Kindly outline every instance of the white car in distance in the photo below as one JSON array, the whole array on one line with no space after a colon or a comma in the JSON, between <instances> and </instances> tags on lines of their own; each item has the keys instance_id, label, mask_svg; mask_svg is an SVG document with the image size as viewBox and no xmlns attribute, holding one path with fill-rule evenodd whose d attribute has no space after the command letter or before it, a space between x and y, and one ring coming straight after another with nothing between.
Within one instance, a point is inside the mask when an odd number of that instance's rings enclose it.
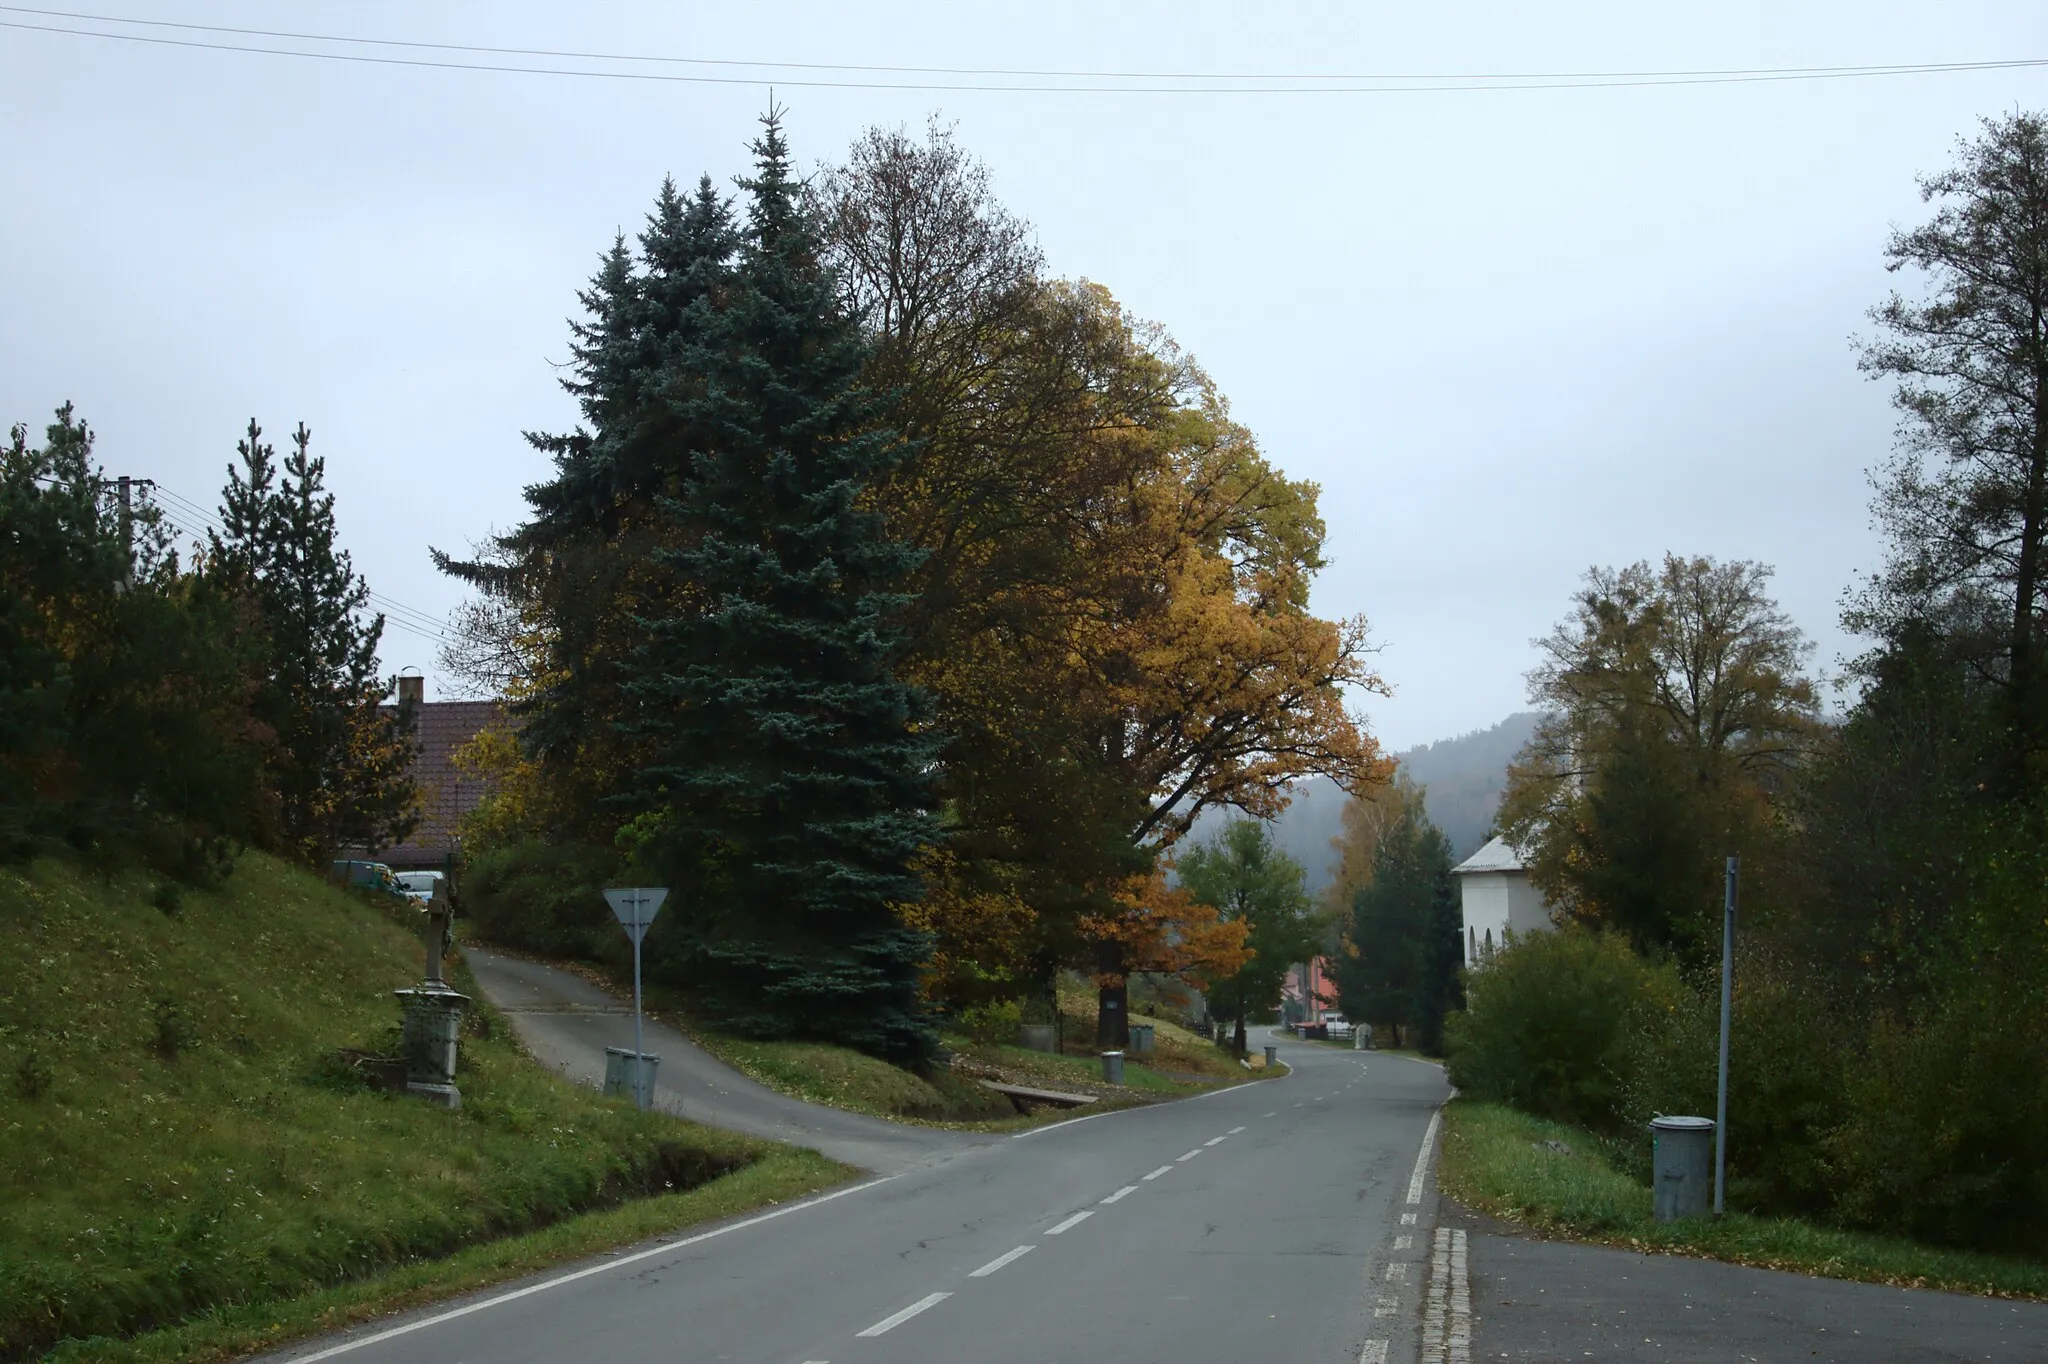
<instances>
[{"instance_id":1,"label":"white car in distance","mask_svg":"<svg viewBox=\"0 0 2048 1364\"><path fill-rule=\"evenodd\" d=\"M430 870L397 872L394 878L407 896L423 906L430 903L437 887L445 878L445 872Z\"/></svg>"},{"instance_id":2,"label":"white car in distance","mask_svg":"<svg viewBox=\"0 0 2048 1364\"><path fill-rule=\"evenodd\" d=\"M1331 1013L1324 1016L1323 1022L1327 1029L1327 1037L1332 1040L1350 1039L1354 1032L1354 1025L1340 1014Z\"/></svg>"}]
</instances>

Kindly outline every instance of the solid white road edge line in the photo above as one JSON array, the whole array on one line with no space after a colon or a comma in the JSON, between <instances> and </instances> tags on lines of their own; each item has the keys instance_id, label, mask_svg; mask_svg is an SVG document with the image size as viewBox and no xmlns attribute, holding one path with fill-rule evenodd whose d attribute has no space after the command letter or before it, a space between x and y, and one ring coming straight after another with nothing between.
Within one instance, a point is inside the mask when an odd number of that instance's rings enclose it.
<instances>
[{"instance_id":1,"label":"solid white road edge line","mask_svg":"<svg viewBox=\"0 0 2048 1364\"><path fill-rule=\"evenodd\" d=\"M858 1338L878 1337L952 1296L950 1292L936 1292L857 1333Z\"/></svg>"},{"instance_id":2,"label":"solid white road edge line","mask_svg":"<svg viewBox=\"0 0 2048 1364\"><path fill-rule=\"evenodd\" d=\"M1170 1172L1174 1168L1170 1165L1163 1165L1141 1178L1146 1181L1154 1180Z\"/></svg>"},{"instance_id":3,"label":"solid white road edge line","mask_svg":"<svg viewBox=\"0 0 2048 1364\"><path fill-rule=\"evenodd\" d=\"M971 1272L969 1277L987 1277L1034 1249L1034 1245L1024 1245L1015 1248L985 1265Z\"/></svg>"},{"instance_id":4,"label":"solid white road edge line","mask_svg":"<svg viewBox=\"0 0 2048 1364\"><path fill-rule=\"evenodd\" d=\"M1130 1185L1121 1188L1112 1194L1098 1201L1103 1205L1114 1204L1132 1192L1137 1191L1138 1185Z\"/></svg>"},{"instance_id":5,"label":"solid white road edge line","mask_svg":"<svg viewBox=\"0 0 2048 1364\"><path fill-rule=\"evenodd\" d=\"M291 1364L309 1364L433 1326L553 1288L677 1250L739 1230L745 1229L890 1182L900 1176L892 1175L835 1191L692 1236L664 1242L637 1253L608 1258L602 1263L557 1276L451 1310L345 1342L311 1354L288 1357Z\"/></svg>"},{"instance_id":6,"label":"solid white road edge line","mask_svg":"<svg viewBox=\"0 0 2048 1364\"><path fill-rule=\"evenodd\" d=\"M1094 1215L1093 1210L1084 1210L1073 1214L1045 1232L1047 1236L1059 1235L1063 1233Z\"/></svg>"},{"instance_id":7,"label":"solid white road edge line","mask_svg":"<svg viewBox=\"0 0 2048 1364\"><path fill-rule=\"evenodd\" d=\"M1441 1109L1433 1113L1424 1135L1408 1188L1406 1202L1411 1205L1419 1204L1429 1167L1432 1152L1440 1126Z\"/></svg>"}]
</instances>

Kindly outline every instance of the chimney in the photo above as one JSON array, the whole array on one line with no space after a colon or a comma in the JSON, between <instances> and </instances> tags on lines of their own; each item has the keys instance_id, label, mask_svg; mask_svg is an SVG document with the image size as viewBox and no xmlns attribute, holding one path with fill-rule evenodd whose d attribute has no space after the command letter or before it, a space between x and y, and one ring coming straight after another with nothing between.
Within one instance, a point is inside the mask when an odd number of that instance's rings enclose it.
<instances>
[{"instance_id":1,"label":"chimney","mask_svg":"<svg viewBox=\"0 0 2048 1364\"><path fill-rule=\"evenodd\" d=\"M399 705L417 707L424 703L424 677L420 675L402 675L397 678L397 699Z\"/></svg>"}]
</instances>

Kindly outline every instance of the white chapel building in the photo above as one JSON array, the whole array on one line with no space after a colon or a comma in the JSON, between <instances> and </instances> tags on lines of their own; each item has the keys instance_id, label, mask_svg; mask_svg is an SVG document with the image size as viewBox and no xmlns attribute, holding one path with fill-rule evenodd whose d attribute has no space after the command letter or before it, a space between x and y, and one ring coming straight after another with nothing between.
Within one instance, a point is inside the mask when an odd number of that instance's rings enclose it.
<instances>
[{"instance_id":1,"label":"white chapel building","mask_svg":"<svg viewBox=\"0 0 2048 1364\"><path fill-rule=\"evenodd\" d=\"M1476 966L1509 941L1510 936L1548 930L1554 926L1543 894L1533 885L1518 853L1503 839L1496 836L1452 871L1459 883L1465 943L1463 960L1468 967Z\"/></svg>"}]
</instances>

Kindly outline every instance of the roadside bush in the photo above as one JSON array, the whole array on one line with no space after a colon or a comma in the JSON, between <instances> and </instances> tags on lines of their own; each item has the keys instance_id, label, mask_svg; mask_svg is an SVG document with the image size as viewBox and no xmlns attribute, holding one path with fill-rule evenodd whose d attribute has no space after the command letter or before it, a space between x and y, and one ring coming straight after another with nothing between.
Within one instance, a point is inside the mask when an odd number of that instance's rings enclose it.
<instances>
[{"instance_id":1,"label":"roadside bush","mask_svg":"<svg viewBox=\"0 0 2048 1364\"><path fill-rule=\"evenodd\" d=\"M1617 1126L1636 1051L1634 1035L1654 1015L1670 1015L1685 995L1675 968L1643 961L1622 938L1575 927L1518 939L1466 977L1467 1007L1447 1019L1447 1065L1451 1081L1469 1095L1565 1122L1610 1132Z\"/></svg>"},{"instance_id":2,"label":"roadside bush","mask_svg":"<svg viewBox=\"0 0 2048 1364\"><path fill-rule=\"evenodd\" d=\"M974 1042L984 1045L1015 1044L1023 1018L1022 1004L1014 1000L998 1000L985 1005L962 1009L958 1015L960 1026Z\"/></svg>"},{"instance_id":3,"label":"roadside bush","mask_svg":"<svg viewBox=\"0 0 2048 1364\"><path fill-rule=\"evenodd\" d=\"M1753 940L1738 949L1730 1048L1729 1199L1753 1211L1816 1211L1829 1204L1826 1137L1842 1111L1843 1019L1813 975L1765 941ZM1643 1010L1630 1026L1617 1094L1616 1125L1636 1135L1658 1114L1714 1115L1719 1023L1719 973L1702 972L1658 1009ZM1643 1179L1649 1178L1648 1141L1627 1141L1616 1151L1622 1164Z\"/></svg>"},{"instance_id":4,"label":"roadside bush","mask_svg":"<svg viewBox=\"0 0 2048 1364\"><path fill-rule=\"evenodd\" d=\"M2041 1063L2041 1039L2048 1026L2041 990L1988 962L1978 977L1952 988L1910 1024L1878 1022L1863 1053L1849 1066L1843 1117L1826 1138L1839 1215L1849 1223L1944 1243L2048 1254L2048 1068Z\"/></svg>"},{"instance_id":5,"label":"roadside bush","mask_svg":"<svg viewBox=\"0 0 2048 1364\"><path fill-rule=\"evenodd\" d=\"M463 900L479 936L489 942L550 957L603 961L612 958L626 942L601 894L618 869L618 858L612 850L580 845L559 845L530 840L491 850L479 856L467 869L463 885Z\"/></svg>"}]
</instances>

